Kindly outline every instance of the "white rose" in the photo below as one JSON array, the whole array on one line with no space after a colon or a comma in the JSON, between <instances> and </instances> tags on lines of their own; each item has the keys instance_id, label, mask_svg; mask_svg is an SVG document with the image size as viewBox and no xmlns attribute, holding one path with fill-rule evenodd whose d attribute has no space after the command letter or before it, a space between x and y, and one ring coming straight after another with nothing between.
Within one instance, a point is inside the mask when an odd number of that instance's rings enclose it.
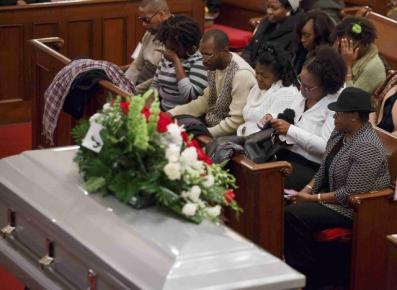
<instances>
[{"instance_id":1,"label":"white rose","mask_svg":"<svg viewBox=\"0 0 397 290\"><path fill-rule=\"evenodd\" d=\"M194 216L196 212L198 207L197 204L191 203L187 203L183 206L182 211L182 213L186 216Z\"/></svg>"},{"instance_id":2,"label":"white rose","mask_svg":"<svg viewBox=\"0 0 397 290\"><path fill-rule=\"evenodd\" d=\"M207 208L206 211L209 216L214 218L219 216L221 212L221 206L217 205L216 206Z\"/></svg>"},{"instance_id":3,"label":"white rose","mask_svg":"<svg viewBox=\"0 0 397 290\"><path fill-rule=\"evenodd\" d=\"M179 163L169 163L164 167L164 171L167 176L170 180L176 180L181 178L181 168Z\"/></svg>"},{"instance_id":4,"label":"white rose","mask_svg":"<svg viewBox=\"0 0 397 290\"><path fill-rule=\"evenodd\" d=\"M184 166L190 166L194 164L197 160L197 153L195 148L193 147L187 147L181 154L181 155L180 159Z\"/></svg>"},{"instance_id":5,"label":"white rose","mask_svg":"<svg viewBox=\"0 0 397 290\"><path fill-rule=\"evenodd\" d=\"M172 139L171 141L176 144L180 145L183 143L183 139L181 135L183 128L174 123L172 123L167 126L167 130Z\"/></svg>"},{"instance_id":6,"label":"white rose","mask_svg":"<svg viewBox=\"0 0 397 290\"><path fill-rule=\"evenodd\" d=\"M186 191L182 191L181 193L181 197L186 198L188 198L190 193L191 192Z\"/></svg>"},{"instance_id":7,"label":"white rose","mask_svg":"<svg viewBox=\"0 0 397 290\"><path fill-rule=\"evenodd\" d=\"M165 155L166 153L166 157L169 162L177 162L179 161L180 151L180 147L174 144L170 144L170 145L167 149Z\"/></svg>"},{"instance_id":8,"label":"white rose","mask_svg":"<svg viewBox=\"0 0 397 290\"><path fill-rule=\"evenodd\" d=\"M191 188L191 189L189 193L189 197L192 201L197 202L199 201L199 197L201 193L201 188L199 186L195 185Z\"/></svg>"},{"instance_id":9,"label":"white rose","mask_svg":"<svg viewBox=\"0 0 397 290\"><path fill-rule=\"evenodd\" d=\"M207 188L208 188L214 185L214 177L211 175L209 175L205 177L205 181L203 182L203 186Z\"/></svg>"}]
</instances>

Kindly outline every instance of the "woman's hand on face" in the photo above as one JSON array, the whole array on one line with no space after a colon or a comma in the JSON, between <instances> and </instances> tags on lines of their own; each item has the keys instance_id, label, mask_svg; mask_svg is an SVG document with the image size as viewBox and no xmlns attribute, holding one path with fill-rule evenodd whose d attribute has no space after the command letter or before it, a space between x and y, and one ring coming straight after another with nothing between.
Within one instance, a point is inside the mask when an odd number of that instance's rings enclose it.
<instances>
[{"instance_id":1,"label":"woman's hand on face","mask_svg":"<svg viewBox=\"0 0 397 290\"><path fill-rule=\"evenodd\" d=\"M155 49L155 51L157 51L163 54L166 59L174 63L178 60L179 60L179 58L178 56L174 51L167 48L163 49Z\"/></svg>"},{"instance_id":2,"label":"woman's hand on face","mask_svg":"<svg viewBox=\"0 0 397 290\"><path fill-rule=\"evenodd\" d=\"M355 60L357 60L358 56L359 47L354 45L354 44L353 40L345 38L340 39L340 51L341 55L345 61L347 66L351 68L352 67Z\"/></svg>"},{"instance_id":3,"label":"woman's hand on face","mask_svg":"<svg viewBox=\"0 0 397 290\"><path fill-rule=\"evenodd\" d=\"M280 119L273 119L271 120L270 121L272 126L276 133L280 134L281 135L286 135L288 131L291 124L284 120Z\"/></svg>"}]
</instances>

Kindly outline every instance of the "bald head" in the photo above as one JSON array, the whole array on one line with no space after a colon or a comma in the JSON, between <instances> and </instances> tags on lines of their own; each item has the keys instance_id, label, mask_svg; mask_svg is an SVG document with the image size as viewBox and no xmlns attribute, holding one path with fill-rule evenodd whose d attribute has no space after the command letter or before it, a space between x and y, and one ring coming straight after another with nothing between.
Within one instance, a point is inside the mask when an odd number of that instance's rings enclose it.
<instances>
[{"instance_id":1,"label":"bald head","mask_svg":"<svg viewBox=\"0 0 397 290\"><path fill-rule=\"evenodd\" d=\"M213 29L209 30L205 33L204 34L202 38L202 42L213 41L215 48L220 51L223 50L228 49L229 45L229 39L226 33L220 30L216 29Z\"/></svg>"},{"instance_id":2,"label":"bald head","mask_svg":"<svg viewBox=\"0 0 397 290\"><path fill-rule=\"evenodd\" d=\"M157 11L169 11L169 8L166 0L142 0L139 6L142 7L149 7Z\"/></svg>"}]
</instances>

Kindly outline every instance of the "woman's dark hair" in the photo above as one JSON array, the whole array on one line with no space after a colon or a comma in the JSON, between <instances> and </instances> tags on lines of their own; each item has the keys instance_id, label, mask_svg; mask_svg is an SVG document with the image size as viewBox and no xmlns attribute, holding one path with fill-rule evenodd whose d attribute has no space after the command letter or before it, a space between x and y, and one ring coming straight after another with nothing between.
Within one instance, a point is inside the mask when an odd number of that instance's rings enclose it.
<instances>
[{"instance_id":1,"label":"woman's dark hair","mask_svg":"<svg viewBox=\"0 0 397 290\"><path fill-rule=\"evenodd\" d=\"M320 46L316 49L314 58L309 60L307 65L304 66L304 68L318 79L325 95L330 94L334 94L344 85L347 70L345 62L336 49L328 46Z\"/></svg>"},{"instance_id":2,"label":"woman's dark hair","mask_svg":"<svg viewBox=\"0 0 397 290\"><path fill-rule=\"evenodd\" d=\"M192 48L198 47L202 34L199 26L196 21L191 18L187 16L181 15L173 15L162 23L156 35L156 39L163 43L170 42L180 46L186 51L191 52Z\"/></svg>"},{"instance_id":3,"label":"woman's dark hair","mask_svg":"<svg viewBox=\"0 0 397 290\"><path fill-rule=\"evenodd\" d=\"M315 36L314 39L314 47L323 44L330 44L330 36L334 29L335 25L331 18L327 14L322 11L318 10L311 10L303 15L296 27L296 32L300 41L302 34L302 30L306 23L312 20L313 22L313 28Z\"/></svg>"},{"instance_id":4,"label":"woman's dark hair","mask_svg":"<svg viewBox=\"0 0 397 290\"><path fill-rule=\"evenodd\" d=\"M377 32L375 27L367 18L350 16L345 18L335 27L334 31L331 36L332 42L336 41L338 37L339 38L344 37L349 37L359 42L364 45L368 45L373 43L377 37Z\"/></svg>"},{"instance_id":5,"label":"woman's dark hair","mask_svg":"<svg viewBox=\"0 0 397 290\"><path fill-rule=\"evenodd\" d=\"M282 81L283 86L288 86L293 85L298 86L297 76L296 75L288 53L280 47L275 44L269 44L264 47L262 52L258 59L257 64L268 66L272 73L276 76Z\"/></svg>"}]
</instances>

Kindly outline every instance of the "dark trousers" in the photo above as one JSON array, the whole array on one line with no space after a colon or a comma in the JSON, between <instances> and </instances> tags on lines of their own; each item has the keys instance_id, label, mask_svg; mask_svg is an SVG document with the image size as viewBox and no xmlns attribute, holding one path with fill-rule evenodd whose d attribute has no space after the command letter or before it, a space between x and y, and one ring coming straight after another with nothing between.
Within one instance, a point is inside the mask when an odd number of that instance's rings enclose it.
<instances>
[{"instance_id":1,"label":"dark trousers","mask_svg":"<svg viewBox=\"0 0 397 290\"><path fill-rule=\"evenodd\" d=\"M293 170L292 174L286 177L284 181L284 188L293 189L299 191L306 185L311 181L315 174L318 170L320 165L305 158L300 155L293 152L287 149L286 149L277 154L277 160L281 160L290 162L292 166Z\"/></svg>"},{"instance_id":2,"label":"dark trousers","mask_svg":"<svg viewBox=\"0 0 397 290\"><path fill-rule=\"evenodd\" d=\"M344 285L348 280L350 265L350 245L336 242L316 242L313 237L314 234L328 228L341 227L351 228L353 224L351 220L324 206L318 203L310 202L300 202L302 203L290 204L285 209L285 229L284 233L285 243L285 258L287 263L292 267L306 276L306 289L316 289L328 285Z\"/></svg>"}]
</instances>

